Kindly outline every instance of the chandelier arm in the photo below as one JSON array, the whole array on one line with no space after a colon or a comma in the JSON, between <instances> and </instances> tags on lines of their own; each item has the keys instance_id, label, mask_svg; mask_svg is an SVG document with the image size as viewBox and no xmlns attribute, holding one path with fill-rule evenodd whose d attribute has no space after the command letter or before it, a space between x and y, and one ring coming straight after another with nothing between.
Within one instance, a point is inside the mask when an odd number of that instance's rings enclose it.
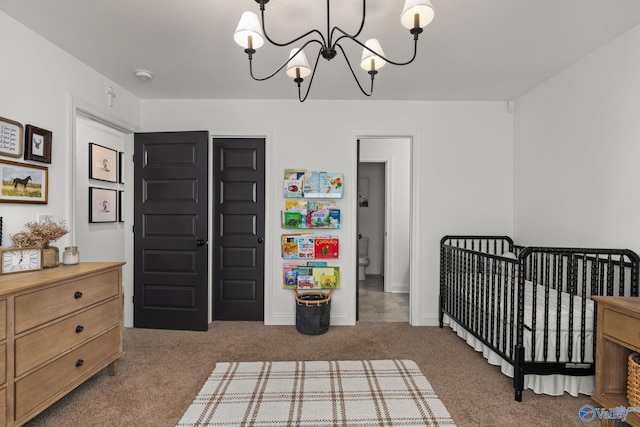
<instances>
[{"instance_id":1,"label":"chandelier arm","mask_svg":"<svg viewBox=\"0 0 640 427\"><path fill-rule=\"evenodd\" d=\"M362 13L361 23L359 28L356 33L352 35L347 33L341 29L339 27L335 26L331 29L329 39L329 44L334 49L340 39L346 37L354 39L358 37L364 28L366 15L366 0L363 0ZM327 0L327 33L329 33L329 29L330 25L329 20L329 0ZM340 36L335 42L332 41L336 30L341 32L344 36Z\"/></svg>"},{"instance_id":2,"label":"chandelier arm","mask_svg":"<svg viewBox=\"0 0 640 427\"><path fill-rule=\"evenodd\" d=\"M317 29L313 29L305 33L290 41L284 43L280 43L273 40L270 37L267 33L265 25L265 19L264 14L265 12L263 8L261 8L261 27L263 34L268 41L272 44L280 47L284 47L292 44L316 32L320 39L321 40L314 39L322 45L324 46L328 46L323 34Z\"/></svg>"},{"instance_id":3,"label":"chandelier arm","mask_svg":"<svg viewBox=\"0 0 640 427\"><path fill-rule=\"evenodd\" d=\"M309 94L313 81L319 61L323 48L321 47L318 52L311 76L310 76L308 85L304 98L301 98L301 87L299 83L298 85L298 94L299 100L302 104L307 98Z\"/></svg>"},{"instance_id":4,"label":"chandelier arm","mask_svg":"<svg viewBox=\"0 0 640 427\"><path fill-rule=\"evenodd\" d=\"M350 71L359 88L363 94L367 96L371 96L373 93L373 82L375 74L371 74L371 88L369 93L366 92L363 88L350 63L346 54L343 48L340 44L335 43L335 45L339 48L343 55Z\"/></svg>"},{"instance_id":5,"label":"chandelier arm","mask_svg":"<svg viewBox=\"0 0 640 427\"><path fill-rule=\"evenodd\" d=\"M273 77L277 74L287 66L291 59L287 59L284 63L271 74L266 77L255 77L253 73L252 62L252 56L250 53L249 58L249 62L250 74L253 79L257 81L264 81L269 79ZM313 39L308 41L299 49L302 50L307 46L312 43L317 43L322 46L321 42L315 39ZM323 50L321 46L320 52ZM315 72L315 66L314 68L314 74Z\"/></svg>"},{"instance_id":6,"label":"chandelier arm","mask_svg":"<svg viewBox=\"0 0 640 427\"><path fill-rule=\"evenodd\" d=\"M341 39L346 38L352 40L353 42L370 51L392 65L401 66L407 65L411 63L416 59L417 53L418 36L416 33L414 36L414 49L412 57L408 61L404 62L397 62L390 59L367 47L361 42L338 27L334 27L334 30L340 31L343 35L338 38L334 44L339 46L338 43Z\"/></svg>"}]
</instances>

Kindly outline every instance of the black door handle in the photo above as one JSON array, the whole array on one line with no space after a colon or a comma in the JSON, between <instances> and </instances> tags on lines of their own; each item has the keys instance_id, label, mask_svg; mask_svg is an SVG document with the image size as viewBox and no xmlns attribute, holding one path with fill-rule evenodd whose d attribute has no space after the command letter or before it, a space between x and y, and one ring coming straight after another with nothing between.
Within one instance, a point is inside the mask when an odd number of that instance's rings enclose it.
<instances>
[{"instance_id":1,"label":"black door handle","mask_svg":"<svg viewBox=\"0 0 640 427\"><path fill-rule=\"evenodd\" d=\"M259 242L257 243L263 243L263 238L261 237L259 237L257 241Z\"/></svg>"},{"instance_id":2,"label":"black door handle","mask_svg":"<svg viewBox=\"0 0 640 427\"><path fill-rule=\"evenodd\" d=\"M196 245L199 246L203 246L205 245L205 241L201 239L199 239L196 241Z\"/></svg>"}]
</instances>

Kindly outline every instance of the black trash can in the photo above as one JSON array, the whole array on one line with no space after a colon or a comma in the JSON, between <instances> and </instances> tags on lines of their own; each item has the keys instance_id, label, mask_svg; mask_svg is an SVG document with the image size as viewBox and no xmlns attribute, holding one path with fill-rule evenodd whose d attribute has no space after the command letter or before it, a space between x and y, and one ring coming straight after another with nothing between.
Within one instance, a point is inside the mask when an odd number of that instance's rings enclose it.
<instances>
[{"instance_id":1,"label":"black trash can","mask_svg":"<svg viewBox=\"0 0 640 427\"><path fill-rule=\"evenodd\" d=\"M325 333L329 329L330 317L331 299L333 288L328 294L321 292L311 292L299 293L294 288L294 292L296 303L296 328L301 333L309 335L317 335Z\"/></svg>"}]
</instances>

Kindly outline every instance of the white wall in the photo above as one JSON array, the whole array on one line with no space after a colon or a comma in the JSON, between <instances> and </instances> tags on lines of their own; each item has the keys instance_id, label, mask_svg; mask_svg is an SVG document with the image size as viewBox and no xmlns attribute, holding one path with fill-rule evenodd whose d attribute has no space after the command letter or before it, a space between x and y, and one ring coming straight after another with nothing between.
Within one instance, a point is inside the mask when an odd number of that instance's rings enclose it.
<instances>
[{"instance_id":1,"label":"white wall","mask_svg":"<svg viewBox=\"0 0 640 427\"><path fill-rule=\"evenodd\" d=\"M142 102L142 125L145 131L208 130L214 136L266 136L267 168L266 292L265 323L270 324L293 324L295 311L291 292L281 289L282 276L279 238L283 231L280 227L278 216L283 204L281 185L283 169L294 167L345 173L345 197L340 202L343 224L339 231L341 256L336 264L341 268L342 288L334 294L332 302L332 324L355 324L355 290L357 255L355 213L357 194L357 138L393 135L413 137L412 166L414 177L411 193L417 215L412 217L414 234L412 253L418 257L410 273L417 288L412 294L412 324L437 324L439 253L439 240L446 233L489 233L512 234L513 181L512 116L506 111L504 102L435 102L325 101L309 100L302 104L297 101L148 100Z\"/></svg>"},{"instance_id":2,"label":"white wall","mask_svg":"<svg viewBox=\"0 0 640 427\"><path fill-rule=\"evenodd\" d=\"M50 213L60 220L71 217L75 209L70 202L76 187L73 177L75 109L79 108L110 122L135 130L140 122L144 131L204 129L217 136L265 136L267 140L267 195L266 323L294 324L294 306L291 293L280 288L281 274L279 213L282 207L281 184L282 170L287 167L304 167L311 170L344 171L346 184L345 197L341 202L344 215L340 234L342 255L339 262L344 283L332 302L332 324L354 324L357 252L355 227L357 138L393 135L413 137L412 166L414 177L411 193L417 215L412 217L413 241L412 253L419 257L410 275L417 288L412 294L412 320L414 324L437 324L438 275L439 261L438 242L444 233L511 233L513 228L513 181L512 118L501 102L387 102L371 100L353 101L273 101L153 100L141 102L129 93L0 12L0 48L9 65L0 67L0 80L3 84L0 113L4 117L53 131L52 163L49 167L50 198L49 205L0 204L0 213L5 223L3 241L40 213ZM116 94L112 108L107 106L106 89L111 86ZM62 248L70 241L68 236L58 242Z\"/></svg>"},{"instance_id":3,"label":"white wall","mask_svg":"<svg viewBox=\"0 0 640 427\"><path fill-rule=\"evenodd\" d=\"M514 133L515 137L515 238L521 244L628 248L640 252L640 222L637 215L640 210L639 172L640 146L640 49L640 25L586 57L516 100Z\"/></svg>"},{"instance_id":4,"label":"white wall","mask_svg":"<svg viewBox=\"0 0 640 427\"><path fill-rule=\"evenodd\" d=\"M72 150L73 131L75 119L73 109L80 106L108 119L120 122L138 123L140 111L139 100L104 77L4 14L0 11L0 50L3 54L3 65L0 69L0 79L2 90L0 98L0 116L25 124L31 124L52 131L52 164L36 163L48 167L49 177L49 203L45 205L0 203L0 214L4 219L3 245L11 244L9 236L21 230L26 222L35 220L38 213L52 214L56 220L69 220L73 215L71 200L76 188L72 181L72 175L74 154ZM113 107L107 107L105 90L111 86L116 94ZM73 232L53 244L62 248L70 243L73 237ZM16 159L0 156L4 161Z\"/></svg>"}]
</instances>

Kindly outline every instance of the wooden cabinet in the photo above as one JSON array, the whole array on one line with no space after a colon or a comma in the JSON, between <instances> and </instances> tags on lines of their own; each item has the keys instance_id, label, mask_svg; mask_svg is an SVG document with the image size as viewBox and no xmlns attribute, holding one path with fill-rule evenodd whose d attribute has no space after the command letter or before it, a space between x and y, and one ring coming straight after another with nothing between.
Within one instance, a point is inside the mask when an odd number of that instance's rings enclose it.
<instances>
[{"instance_id":1,"label":"wooden cabinet","mask_svg":"<svg viewBox=\"0 0 640 427\"><path fill-rule=\"evenodd\" d=\"M603 297L597 296L593 298L597 303L596 371L595 376L595 394L591 397L604 408L629 407L627 396L627 378L628 356L634 352L640 352L640 297ZM630 412L627 417L626 422L633 426L640 426L640 413ZM602 425L612 424L614 420L602 420Z\"/></svg>"},{"instance_id":2,"label":"wooden cabinet","mask_svg":"<svg viewBox=\"0 0 640 427\"><path fill-rule=\"evenodd\" d=\"M122 339L122 262L117 262L83 263L73 266L62 266L35 272L5 275L0 276L0 426L20 426L51 405L102 369L108 367L111 374L116 374L118 358L123 354Z\"/></svg>"}]
</instances>

